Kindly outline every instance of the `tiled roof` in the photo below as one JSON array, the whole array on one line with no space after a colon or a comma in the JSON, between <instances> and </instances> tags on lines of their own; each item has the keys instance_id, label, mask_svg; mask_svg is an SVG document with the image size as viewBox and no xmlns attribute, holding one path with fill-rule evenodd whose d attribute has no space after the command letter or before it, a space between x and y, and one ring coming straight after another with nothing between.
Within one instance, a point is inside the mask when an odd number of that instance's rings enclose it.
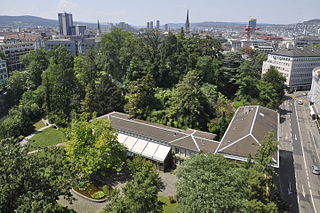
<instances>
[{"instance_id":1,"label":"tiled roof","mask_svg":"<svg viewBox=\"0 0 320 213\"><path fill-rule=\"evenodd\" d=\"M271 131L275 132L274 140L278 140L278 113L275 111L264 107L258 106L247 106L243 107L239 107L236 112L215 153L220 153L231 158L237 159L241 159L245 160L250 153L254 159L257 151L262 141L267 134ZM278 151L273 156L274 166L278 166Z\"/></svg>"},{"instance_id":2,"label":"tiled roof","mask_svg":"<svg viewBox=\"0 0 320 213\"><path fill-rule=\"evenodd\" d=\"M131 134L140 136L146 138L182 148L196 152L205 152L214 153L219 143L219 142L213 140L216 135L211 133L190 129L184 130L166 126L164 125L133 119L127 114L124 113L114 112L109 113L109 114L102 116L97 119L102 118L108 119L112 121L112 127L119 131L122 131Z\"/></svg>"}]
</instances>

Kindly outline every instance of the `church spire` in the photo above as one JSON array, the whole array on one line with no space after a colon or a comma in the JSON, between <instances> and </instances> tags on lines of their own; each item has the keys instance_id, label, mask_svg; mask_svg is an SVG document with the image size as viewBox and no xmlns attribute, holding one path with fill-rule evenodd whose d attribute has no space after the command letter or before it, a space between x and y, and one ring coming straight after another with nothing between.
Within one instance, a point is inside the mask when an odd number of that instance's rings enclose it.
<instances>
[{"instance_id":1,"label":"church spire","mask_svg":"<svg viewBox=\"0 0 320 213\"><path fill-rule=\"evenodd\" d=\"M98 19L98 24L97 35L98 37L101 33L101 32L99 20Z\"/></svg>"},{"instance_id":2,"label":"church spire","mask_svg":"<svg viewBox=\"0 0 320 213\"><path fill-rule=\"evenodd\" d=\"M189 8L187 11L187 16L185 26L185 33L188 34L190 33L190 29L189 14Z\"/></svg>"}]
</instances>

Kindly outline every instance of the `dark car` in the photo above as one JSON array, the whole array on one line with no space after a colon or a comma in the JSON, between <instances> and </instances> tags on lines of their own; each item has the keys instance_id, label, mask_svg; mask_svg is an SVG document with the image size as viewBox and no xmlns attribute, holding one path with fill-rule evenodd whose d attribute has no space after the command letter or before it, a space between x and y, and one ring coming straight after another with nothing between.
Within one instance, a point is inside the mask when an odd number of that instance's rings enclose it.
<instances>
[{"instance_id":1,"label":"dark car","mask_svg":"<svg viewBox=\"0 0 320 213\"><path fill-rule=\"evenodd\" d=\"M318 175L320 174L320 171L318 167L314 165L311 166L312 172L313 174Z\"/></svg>"}]
</instances>

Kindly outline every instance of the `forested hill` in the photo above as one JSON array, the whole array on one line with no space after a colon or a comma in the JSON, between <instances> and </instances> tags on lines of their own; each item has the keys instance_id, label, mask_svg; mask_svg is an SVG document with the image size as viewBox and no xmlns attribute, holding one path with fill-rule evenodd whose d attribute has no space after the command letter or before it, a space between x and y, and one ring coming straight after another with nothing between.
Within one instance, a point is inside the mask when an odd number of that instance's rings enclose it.
<instances>
[{"instance_id":1,"label":"forested hill","mask_svg":"<svg viewBox=\"0 0 320 213\"><path fill-rule=\"evenodd\" d=\"M47 19L39 17L33 16L0 16L0 26L3 27L35 27L39 26L50 27L57 27L58 25L58 21L56 20Z\"/></svg>"}]
</instances>

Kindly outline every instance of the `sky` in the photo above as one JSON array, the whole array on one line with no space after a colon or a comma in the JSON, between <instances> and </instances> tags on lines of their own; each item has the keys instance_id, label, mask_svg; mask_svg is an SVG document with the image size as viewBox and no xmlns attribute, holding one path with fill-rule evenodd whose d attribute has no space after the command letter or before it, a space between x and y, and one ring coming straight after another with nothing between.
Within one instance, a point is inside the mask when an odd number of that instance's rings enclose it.
<instances>
[{"instance_id":1,"label":"sky","mask_svg":"<svg viewBox=\"0 0 320 213\"><path fill-rule=\"evenodd\" d=\"M171 23L181 23L185 22L186 16L186 11L189 7L190 13L190 22L215 21L238 22L247 22L249 18L257 18L257 23L285 24L296 23L311 19L320 18L319 7L320 9L320 0L156 0L61 0L0 0L0 15L31 15L53 19L57 19L57 13L62 12L72 13L74 21L96 22L98 18L101 22L110 22L115 23L123 21L133 25L140 26L145 25L147 21L153 21L160 20L160 24Z\"/></svg>"}]
</instances>

